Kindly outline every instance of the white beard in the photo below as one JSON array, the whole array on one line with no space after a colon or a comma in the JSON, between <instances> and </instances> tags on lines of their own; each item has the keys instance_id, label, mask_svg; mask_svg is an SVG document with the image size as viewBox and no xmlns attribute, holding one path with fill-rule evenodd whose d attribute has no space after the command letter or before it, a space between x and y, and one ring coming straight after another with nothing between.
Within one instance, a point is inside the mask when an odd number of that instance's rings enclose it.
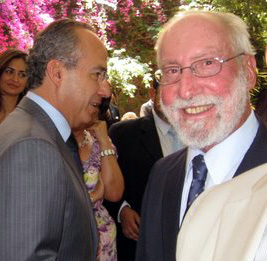
<instances>
[{"instance_id":1,"label":"white beard","mask_svg":"<svg viewBox=\"0 0 267 261\"><path fill-rule=\"evenodd\" d=\"M174 127L177 132L180 139L185 145L194 148L202 149L204 148L220 142L230 135L241 119L246 109L247 103L249 96L246 86L247 86L247 81L242 72L235 80L233 83L233 90L230 98L224 99L218 96L210 95L200 95L189 100L178 99L169 106L165 106L161 100L162 109L169 121ZM205 105L214 104L216 111L215 123L211 123L209 119L199 120L198 121L190 120L184 121L180 116L179 109L193 105L195 106L200 105ZM206 127L209 123L213 126L208 128Z\"/></svg>"}]
</instances>

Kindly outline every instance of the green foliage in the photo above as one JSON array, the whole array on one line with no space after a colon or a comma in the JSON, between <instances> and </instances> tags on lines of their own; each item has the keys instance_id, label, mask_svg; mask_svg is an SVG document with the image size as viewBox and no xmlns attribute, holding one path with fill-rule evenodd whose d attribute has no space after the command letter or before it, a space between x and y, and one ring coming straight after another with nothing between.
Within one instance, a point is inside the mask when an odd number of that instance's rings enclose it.
<instances>
[{"instance_id":1,"label":"green foliage","mask_svg":"<svg viewBox=\"0 0 267 261\"><path fill-rule=\"evenodd\" d=\"M198 9L205 6L218 11L229 12L233 13L241 17L245 21L248 26L249 31L251 36L251 40L257 51L262 53L265 48L266 41L265 41L267 29L267 0L249 0L245 1L237 0L212 0L208 1L202 0L195 1L191 0L186 0L182 3L186 4L183 6L189 6L194 7Z\"/></svg>"},{"instance_id":2,"label":"green foliage","mask_svg":"<svg viewBox=\"0 0 267 261\"><path fill-rule=\"evenodd\" d=\"M130 9L127 17L121 12L118 9L116 12L112 11L108 12L108 19L116 21L115 25L117 32L115 35L113 31L107 31L108 38L113 39L115 43L114 48L119 49L123 48L127 50L127 54L132 57L134 57L138 54L142 61L146 63L150 62L155 65L154 45L156 37L163 22L158 20L157 14L154 13L152 8L151 10L148 6L142 9L142 14L139 15L135 9L133 8Z\"/></svg>"},{"instance_id":3,"label":"green foliage","mask_svg":"<svg viewBox=\"0 0 267 261\"><path fill-rule=\"evenodd\" d=\"M258 71L258 77L256 87L252 90L251 95L251 101L253 108L256 103L258 98L258 97L262 90L267 88L267 77L265 65L264 60L264 52L266 44L267 22L267 4L266 0L250 0L246 1L230 0L213 0L212 3L216 8L218 10L222 11L231 12L241 17L245 21L248 26L249 32L251 36L251 40L257 52L256 56Z\"/></svg>"},{"instance_id":4,"label":"green foliage","mask_svg":"<svg viewBox=\"0 0 267 261\"><path fill-rule=\"evenodd\" d=\"M118 102L119 107L124 107L128 101L128 97L134 98L137 90L144 88L149 88L152 80L151 68L148 63L142 63L140 57L136 56L135 58L128 56L125 49L121 49L119 50L115 50L111 53L111 57L108 62L108 74L109 74L113 92Z\"/></svg>"},{"instance_id":5,"label":"green foliage","mask_svg":"<svg viewBox=\"0 0 267 261\"><path fill-rule=\"evenodd\" d=\"M151 70L148 63L140 63L140 57L137 56L134 58L127 56L125 48L120 50L115 50L112 54L111 58L109 59L108 66L108 73L110 77L112 86L120 90L126 95L133 97L137 86L131 83L135 81L142 83L145 88L150 88L150 81L152 81Z\"/></svg>"}]
</instances>

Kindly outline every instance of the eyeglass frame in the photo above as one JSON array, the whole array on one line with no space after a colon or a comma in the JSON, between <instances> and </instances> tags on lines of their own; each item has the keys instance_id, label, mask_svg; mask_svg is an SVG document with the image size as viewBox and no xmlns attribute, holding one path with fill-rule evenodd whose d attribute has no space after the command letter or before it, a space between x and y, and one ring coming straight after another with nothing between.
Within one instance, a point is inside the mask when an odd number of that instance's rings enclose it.
<instances>
[{"instance_id":1,"label":"eyeglass frame","mask_svg":"<svg viewBox=\"0 0 267 261\"><path fill-rule=\"evenodd\" d=\"M220 73L222 69L222 65L227 62L242 55L246 55L246 53L242 52L232 57L226 59L222 59L217 57L213 58L207 58L198 60L193 62L190 66L186 66L181 68L178 67L180 66L172 66L166 67L162 69L158 69L154 74L156 80L159 84L164 85L168 85L176 83L180 81L181 79L182 74L183 70L188 68L195 77L200 78L206 78L214 76ZM197 75L192 66L197 63L201 61L207 60L211 60L209 59L216 60L218 63L219 61L220 69L216 73L211 75L205 76L201 76ZM167 68L175 68L180 72L179 75L178 79L173 82L167 83L163 83L159 81L157 76L160 72L161 75L163 75L162 70Z\"/></svg>"}]
</instances>

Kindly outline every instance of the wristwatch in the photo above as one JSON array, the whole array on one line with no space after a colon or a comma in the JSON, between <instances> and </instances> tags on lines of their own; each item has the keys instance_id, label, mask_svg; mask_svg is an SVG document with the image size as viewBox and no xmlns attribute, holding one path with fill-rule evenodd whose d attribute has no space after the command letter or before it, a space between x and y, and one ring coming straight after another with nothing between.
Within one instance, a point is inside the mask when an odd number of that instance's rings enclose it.
<instances>
[{"instance_id":1,"label":"wristwatch","mask_svg":"<svg viewBox=\"0 0 267 261\"><path fill-rule=\"evenodd\" d=\"M100 153L101 157L109 156L112 155L116 155L116 153L114 149L104 149L106 150L102 150Z\"/></svg>"}]
</instances>

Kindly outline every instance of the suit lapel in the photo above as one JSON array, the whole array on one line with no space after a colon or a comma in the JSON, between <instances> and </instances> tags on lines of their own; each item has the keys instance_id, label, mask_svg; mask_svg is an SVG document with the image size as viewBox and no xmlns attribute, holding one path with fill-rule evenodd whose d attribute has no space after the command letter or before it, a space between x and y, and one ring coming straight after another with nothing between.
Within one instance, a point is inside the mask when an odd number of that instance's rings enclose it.
<instances>
[{"instance_id":1,"label":"suit lapel","mask_svg":"<svg viewBox=\"0 0 267 261\"><path fill-rule=\"evenodd\" d=\"M74 160L68 148L54 124L50 118L42 108L37 104L25 96L22 101L19 103L18 108L20 108L24 110L33 116L47 131L49 133L49 137L58 145L60 153L61 153L63 157L70 166L75 174L80 178L81 178L81 176Z\"/></svg>"},{"instance_id":2,"label":"suit lapel","mask_svg":"<svg viewBox=\"0 0 267 261\"><path fill-rule=\"evenodd\" d=\"M155 124L154 120L152 115L148 117L144 118L140 125L140 140L147 151L148 153L153 159L155 161L162 157L163 157L162 148L161 150L160 142L155 125Z\"/></svg>"},{"instance_id":3,"label":"suit lapel","mask_svg":"<svg viewBox=\"0 0 267 261\"><path fill-rule=\"evenodd\" d=\"M163 246L164 260L171 261L175 254L174 252L176 243L177 235L179 228L179 217L182 193L185 175L185 167L186 161L187 149L183 149L182 151L175 153L175 164L170 164L170 168L166 170L167 175L164 189L164 193L162 206L162 236Z\"/></svg>"},{"instance_id":4,"label":"suit lapel","mask_svg":"<svg viewBox=\"0 0 267 261\"><path fill-rule=\"evenodd\" d=\"M250 169L254 168L267 162L267 131L265 127L261 121L258 123L260 123L259 128L252 144L245 155L234 176L237 176L244 172L245 172Z\"/></svg>"},{"instance_id":5,"label":"suit lapel","mask_svg":"<svg viewBox=\"0 0 267 261\"><path fill-rule=\"evenodd\" d=\"M71 174L78 180L80 184L81 190L85 197L89 211L91 226L92 235L94 247L92 250L93 252L92 256L96 257L96 253L98 242L98 236L97 238L98 233L95 221L94 214L92 207L91 201L89 197L81 174L68 147L62 138L59 132L50 118L42 108L37 104L28 98L24 97L17 107L21 109L32 115L46 130L52 140L58 147L59 151L66 162L72 170Z\"/></svg>"}]
</instances>

